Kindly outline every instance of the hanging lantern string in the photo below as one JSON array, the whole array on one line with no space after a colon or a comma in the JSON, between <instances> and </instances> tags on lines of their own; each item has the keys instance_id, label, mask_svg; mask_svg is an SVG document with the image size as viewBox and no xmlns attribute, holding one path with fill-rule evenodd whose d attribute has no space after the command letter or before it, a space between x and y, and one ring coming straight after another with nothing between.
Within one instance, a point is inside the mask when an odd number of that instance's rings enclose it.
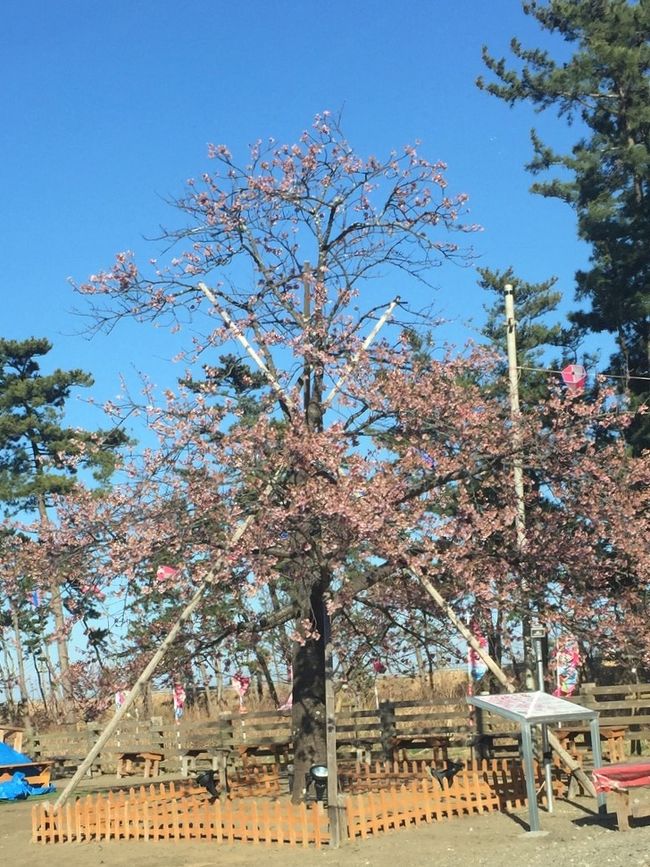
<instances>
[{"instance_id":1,"label":"hanging lantern string","mask_svg":"<svg viewBox=\"0 0 650 867\"><path fill-rule=\"evenodd\" d=\"M630 376L602 373L598 373L595 375L608 379L632 380L645 381L650 381L650 376L628 375ZM525 366L518 365L516 369L523 371L546 372L561 375L563 371L561 370L541 367Z\"/></svg>"}]
</instances>

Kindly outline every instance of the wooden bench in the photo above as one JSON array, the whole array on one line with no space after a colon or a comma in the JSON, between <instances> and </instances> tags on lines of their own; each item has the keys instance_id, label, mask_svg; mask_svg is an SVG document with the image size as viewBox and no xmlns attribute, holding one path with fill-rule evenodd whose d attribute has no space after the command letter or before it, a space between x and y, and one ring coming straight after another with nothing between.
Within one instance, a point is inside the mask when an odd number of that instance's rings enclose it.
<instances>
[{"instance_id":1,"label":"wooden bench","mask_svg":"<svg viewBox=\"0 0 650 867\"><path fill-rule=\"evenodd\" d=\"M369 739L355 738L337 738L336 744L337 750L354 750L356 762L366 764L370 764L372 760L372 753L374 741Z\"/></svg>"},{"instance_id":2,"label":"wooden bench","mask_svg":"<svg viewBox=\"0 0 650 867\"><path fill-rule=\"evenodd\" d=\"M629 830L629 817L640 818L650 816L650 803L642 803L637 797L633 797L630 790L645 788L650 788L650 761L644 762L633 762L607 765L594 769L592 774L595 788L599 794L607 793L611 796L612 804L617 815L618 828L622 831Z\"/></svg>"},{"instance_id":3,"label":"wooden bench","mask_svg":"<svg viewBox=\"0 0 650 867\"><path fill-rule=\"evenodd\" d=\"M0 765L0 782L4 782L11 779L16 772L24 773L29 784L35 786L46 786L50 785L51 771L54 761L38 761L36 762L31 762ZM36 768L36 773L28 773L28 771Z\"/></svg>"},{"instance_id":4,"label":"wooden bench","mask_svg":"<svg viewBox=\"0 0 650 867\"><path fill-rule=\"evenodd\" d=\"M280 764L288 764L291 743L287 740L277 741L270 739L262 739L254 743L244 743L237 746L236 750L244 768L248 766L251 760L257 758L264 756L273 756L275 763Z\"/></svg>"},{"instance_id":5,"label":"wooden bench","mask_svg":"<svg viewBox=\"0 0 650 867\"><path fill-rule=\"evenodd\" d=\"M128 774L134 773L134 765L138 766L142 766L144 778L147 779L154 777L158 777L160 772L160 763L164 758L164 754L159 752L136 750L122 752L117 755L117 770L116 774L119 779Z\"/></svg>"},{"instance_id":6,"label":"wooden bench","mask_svg":"<svg viewBox=\"0 0 650 867\"><path fill-rule=\"evenodd\" d=\"M518 758L520 754L521 737L520 733L514 730L501 731L489 730L474 735L469 741L469 745L476 750L477 758L487 760L507 758Z\"/></svg>"}]
</instances>

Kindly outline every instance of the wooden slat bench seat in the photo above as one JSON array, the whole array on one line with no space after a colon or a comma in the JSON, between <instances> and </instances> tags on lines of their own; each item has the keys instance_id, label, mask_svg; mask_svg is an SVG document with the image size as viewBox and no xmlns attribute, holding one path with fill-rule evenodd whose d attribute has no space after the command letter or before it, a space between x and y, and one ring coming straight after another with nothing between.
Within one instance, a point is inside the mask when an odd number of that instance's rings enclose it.
<instances>
[{"instance_id":1,"label":"wooden slat bench seat","mask_svg":"<svg viewBox=\"0 0 650 867\"><path fill-rule=\"evenodd\" d=\"M291 747L290 741L286 740L260 739L256 742L244 743L237 745L236 750L245 769L248 766L251 760L257 758L264 756L273 756L275 762L279 764L287 764Z\"/></svg>"},{"instance_id":2,"label":"wooden slat bench seat","mask_svg":"<svg viewBox=\"0 0 650 867\"><path fill-rule=\"evenodd\" d=\"M4 743L13 749L18 752L22 752L23 738L25 730L23 727L14 726L3 723L0 726L0 743Z\"/></svg>"},{"instance_id":3,"label":"wooden slat bench seat","mask_svg":"<svg viewBox=\"0 0 650 867\"><path fill-rule=\"evenodd\" d=\"M634 762L606 765L595 769L592 774L595 787L598 793L609 793L617 816L618 826L621 831L629 830L629 817L638 818L650 816L650 803L643 803L636 797L632 796L632 790L641 789L650 789L650 761Z\"/></svg>"},{"instance_id":4,"label":"wooden slat bench seat","mask_svg":"<svg viewBox=\"0 0 650 867\"><path fill-rule=\"evenodd\" d=\"M354 751L356 761L365 764L370 764L372 760L372 751L375 743L372 739L354 738L337 738L336 745L338 750L349 750Z\"/></svg>"},{"instance_id":5,"label":"wooden slat bench seat","mask_svg":"<svg viewBox=\"0 0 650 867\"><path fill-rule=\"evenodd\" d=\"M581 761L583 752L587 751L591 752L591 735L588 727L574 727L557 729L554 733L562 745L576 760ZM610 763L619 763L625 761L625 727L616 727L600 726L600 739L604 746L605 756Z\"/></svg>"}]
</instances>

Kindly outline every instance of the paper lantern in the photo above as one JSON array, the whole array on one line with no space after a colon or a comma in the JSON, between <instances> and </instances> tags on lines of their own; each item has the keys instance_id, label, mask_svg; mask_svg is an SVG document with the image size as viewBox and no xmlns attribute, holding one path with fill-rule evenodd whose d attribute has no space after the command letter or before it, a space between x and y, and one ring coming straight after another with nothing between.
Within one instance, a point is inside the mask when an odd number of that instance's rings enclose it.
<instances>
[{"instance_id":1,"label":"paper lantern","mask_svg":"<svg viewBox=\"0 0 650 867\"><path fill-rule=\"evenodd\" d=\"M578 364L570 364L565 367L561 373L564 383L571 389L579 390L584 387L587 377L587 373L584 367Z\"/></svg>"}]
</instances>

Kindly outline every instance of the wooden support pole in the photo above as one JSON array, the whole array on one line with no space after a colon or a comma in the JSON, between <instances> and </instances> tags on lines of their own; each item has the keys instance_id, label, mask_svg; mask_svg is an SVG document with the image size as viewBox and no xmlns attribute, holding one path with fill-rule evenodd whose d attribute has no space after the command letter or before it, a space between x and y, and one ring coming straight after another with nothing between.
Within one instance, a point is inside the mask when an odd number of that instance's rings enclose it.
<instances>
[{"instance_id":1,"label":"wooden support pole","mask_svg":"<svg viewBox=\"0 0 650 867\"><path fill-rule=\"evenodd\" d=\"M381 329L392 315L394 309L401 300L398 295L389 305L375 325L364 341L360 350L353 354L347 366L323 401L323 411L329 406L335 396L347 379L353 370L361 355L371 344Z\"/></svg>"},{"instance_id":2,"label":"wooden support pole","mask_svg":"<svg viewBox=\"0 0 650 867\"><path fill-rule=\"evenodd\" d=\"M232 319L225 309L220 306L214 294L203 282L199 282L197 287L203 292L213 305L216 311L226 324L228 328L265 375L276 393L282 402L286 404L291 410L295 409L291 404L291 400L285 392L276 377L263 360L260 355L247 339L237 325Z\"/></svg>"},{"instance_id":3,"label":"wooden support pole","mask_svg":"<svg viewBox=\"0 0 650 867\"><path fill-rule=\"evenodd\" d=\"M170 647L178 636L182 627L191 616L198 606L207 588L217 575L223 564L223 558L220 558L201 585L197 589L161 644L128 693L124 702L107 725L55 803L55 809L60 808L74 791L82 778L118 726L121 720L135 701L143 685L150 679ZM230 538L227 548L231 548L238 543L241 538L254 522L256 515L252 513L235 531Z\"/></svg>"}]
</instances>

